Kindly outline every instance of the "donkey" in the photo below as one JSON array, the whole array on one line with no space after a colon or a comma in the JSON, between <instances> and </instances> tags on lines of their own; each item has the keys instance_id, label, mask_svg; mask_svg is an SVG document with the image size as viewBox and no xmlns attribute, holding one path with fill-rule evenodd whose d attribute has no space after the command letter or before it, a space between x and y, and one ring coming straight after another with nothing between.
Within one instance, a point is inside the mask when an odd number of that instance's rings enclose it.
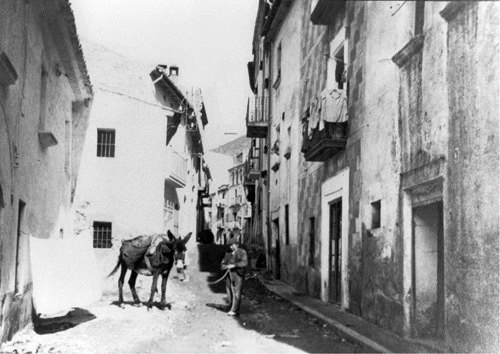
<instances>
[{"instance_id":1,"label":"donkey","mask_svg":"<svg viewBox=\"0 0 500 354\"><path fill-rule=\"evenodd\" d=\"M166 238L164 234L157 235L139 236L129 240L122 240L122 244L117 264L108 277L113 276L121 265L121 272L118 283L119 295L119 307L124 309L123 300L123 283L128 269L132 270L128 283L130 287L134 301L134 306L143 306L135 289L135 285L138 274L149 276L153 276L150 297L147 306L148 311L151 310L159 276L162 275L162 288L161 301L159 307L162 311L167 307L166 298L166 288L169 275L174 263L174 259L179 258L183 258L186 251L186 244L189 240L192 233L188 233L184 238L177 238L168 230Z\"/></svg>"}]
</instances>

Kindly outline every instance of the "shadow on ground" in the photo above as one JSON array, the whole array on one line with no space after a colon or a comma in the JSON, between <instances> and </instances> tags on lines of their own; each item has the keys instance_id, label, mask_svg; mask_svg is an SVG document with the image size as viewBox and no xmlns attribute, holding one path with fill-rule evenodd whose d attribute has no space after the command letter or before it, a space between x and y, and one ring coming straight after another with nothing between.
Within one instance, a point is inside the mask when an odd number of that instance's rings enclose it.
<instances>
[{"instance_id":1,"label":"shadow on ground","mask_svg":"<svg viewBox=\"0 0 500 354\"><path fill-rule=\"evenodd\" d=\"M208 284L209 282L213 282L221 278L224 274L224 272L221 268L221 262L224 257L225 253L229 251L229 247L227 245L209 244L197 244L199 254L198 265L200 272L210 273L207 277L207 285L210 290L215 293L225 293L225 282L221 281L216 284Z\"/></svg>"},{"instance_id":2,"label":"shadow on ground","mask_svg":"<svg viewBox=\"0 0 500 354\"><path fill-rule=\"evenodd\" d=\"M69 312L64 316L45 318L36 317L33 322L35 332L40 335L49 334L60 332L74 327L78 325L95 319L97 317L85 309L75 308Z\"/></svg>"},{"instance_id":3,"label":"shadow on ground","mask_svg":"<svg viewBox=\"0 0 500 354\"><path fill-rule=\"evenodd\" d=\"M368 352L370 351L344 337L336 328L312 315L270 291L258 280L256 273L250 272L245 281L242 298L242 304L239 316L234 316L235 320L241 327L258 332L264 336L289 345L309 353L345 353ZM269 274L262 272L259 277L266 278Z\"/></svg>"}]
</instances>

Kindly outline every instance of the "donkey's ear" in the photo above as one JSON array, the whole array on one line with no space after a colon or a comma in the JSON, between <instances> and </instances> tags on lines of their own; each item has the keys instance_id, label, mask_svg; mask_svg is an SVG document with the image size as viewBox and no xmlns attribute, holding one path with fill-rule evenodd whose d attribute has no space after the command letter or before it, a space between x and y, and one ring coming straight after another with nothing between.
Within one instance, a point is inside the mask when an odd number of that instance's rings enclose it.
<instances>
[{"instance_id":1,"label":"donkey's ear","mask_svg":"<svg viewBox=\"0 0 500 354\"><path fill-rule=\"evenodd\" d=\"M191 231L190 233L189 233L184 237L183 242L185 244L188 242L191 237L192 233Z\"/></svg>"},{"instance_id":2,"label":"donkey's ear","mask_svg":"<svg viewBox=\"0 0 500 354\"><path fill-rule=\"evenodd\" d=\"M167 233L168 238L172 241L175 241L176 239L176 237L174 236L170 230L168 230Z\"/></svg>"}]
</instances>

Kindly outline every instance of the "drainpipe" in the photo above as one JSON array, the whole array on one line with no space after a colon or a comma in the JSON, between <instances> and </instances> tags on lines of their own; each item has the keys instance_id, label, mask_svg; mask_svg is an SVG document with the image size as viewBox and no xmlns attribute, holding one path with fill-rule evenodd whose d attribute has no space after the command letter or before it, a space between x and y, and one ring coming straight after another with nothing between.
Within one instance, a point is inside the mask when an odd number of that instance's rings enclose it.
<instances>
[{"instance_id":1,"label":"drainpipe","mask_svg":"<svg viewBox=\"0 0 500 354\"><path fill-rule=\"evenodd\" d=\"M269 67L268 84L267 88L269 96L268 112L268 132L266 138L268 166L266 180L267 178L267 186L266 190L267 194L267 210L266 223L267 229L268 251L268 260L272 260L272 234L270 218L271 214L270 209L271 203L270 199L271 195L271 181L270 177L271 173L271 160L270 156L271 150L271 115L273 103L271 99L272 97L271 93L272 73L272 52L270 49L271 45L268 46L269 54ZM267 267L268 271L272 271L271 262L267 262ZM265 59L266 45L264 41L264 57ZM265 77L266 72L264 71L264 77ZM266 69L265 64L264 69Z\"/></svg>"}]
</instances>

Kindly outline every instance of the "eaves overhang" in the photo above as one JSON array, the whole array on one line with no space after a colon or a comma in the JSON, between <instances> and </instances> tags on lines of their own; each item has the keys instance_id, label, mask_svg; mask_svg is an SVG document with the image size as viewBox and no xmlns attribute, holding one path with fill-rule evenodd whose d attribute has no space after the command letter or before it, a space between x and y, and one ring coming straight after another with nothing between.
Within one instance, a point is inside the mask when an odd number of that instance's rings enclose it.
<instances>
[{"instance_id":1,"label":"eaves overhang","mask_svg":"<svg viewBox=\"0 0 500 354\"><path fill-rule=\"evenodd\" d=\"M310 18L311 22L315 25L334 25L337 17L336 14L340 11L345 11L346 0L318 0L317 4L312 10Z\"/></svg>"},{"instance_id":2,"label":"eaves overhang","mask_svg":"<svg viewBox=\"0 0 500 354\"><path fill-rule=\"evenodd\" d=\"M182 102L186 103L187 110L192 109L191 105L184 95L176 85L166 76L156 68L150 72L151 81L155 81L161 77L161 78L157 83L161 85L165 89L166 89L170 96L177 99L179 104Z\"/></svg>"},{"instance_id":3,"label":"eaves overhang","mask_svg":"<svg viewBox=\"0 0 500 354\"><path fill-rule=\"evenodd\" d=\"M261 36L265 36L265 43L269 43L273 41L286 17L291 6L294 0L276 0L273 5L265 21L261 31Z\"/></svg>"},{"instance_id":4,"label":"eaves overhang","mask_svg":"<svg viewBox=\"0 0 500 354\"><path fill-rule=\"evenodd\" d=\"M61 0L57 1L47 1L41 5L43 7L42 14L45 26L49 30L58 53L64 72L67 77L76 99L79 100L91 99L93 96L93 90L85 61L83 52L77 31L74 15L68 0Z\"/></svg>"}]
</instances>

